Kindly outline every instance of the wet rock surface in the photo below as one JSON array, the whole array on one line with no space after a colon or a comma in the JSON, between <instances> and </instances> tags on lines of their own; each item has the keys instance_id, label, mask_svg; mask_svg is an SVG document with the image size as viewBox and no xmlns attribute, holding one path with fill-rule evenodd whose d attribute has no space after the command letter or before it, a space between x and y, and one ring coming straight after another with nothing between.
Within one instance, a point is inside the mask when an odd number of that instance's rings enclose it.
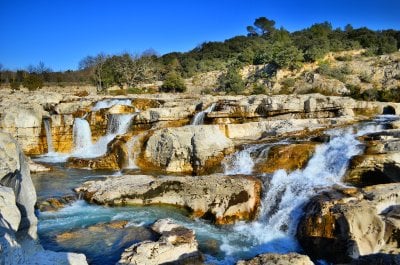
<instances>
[{"instance_id":1,"label":"wet rock surface","mask_svg":"<svg viewBox=\"0 0 400 265\"><path fill-rule=\"evenodd\" d=\"M341 192L333 191L320 194L311 199L304 209L305 215L300 221L297 232L297 238L307 254L314 259L326 259L332 262L339 263L349 262L362 256L379 252L384 248L390 247L394 241L397 249L399 240L398 234L399 228L398 215L392 213L400 203L400 184L384 184L367 187L358 191L355 189L346 189Z\"/></svg>"},{"instance_id":2,"label":"wet rock surface","mask_svg":"<svg viewBox=\"0 0 400 265\"><path fill-rule=\"evenodd\" d=\"M260 202L261 190L261 182L257 179L252 177L228 176L214 175L191 177L192 176L164 176L156 177L144 175L126 175L119 177L109 177L103 181L93 181L85 182L81 187L74 189L79 193L83 193L84 198L90 202L99 204L120 205L137 204L141 205L162 204L169 204L187 208L191 211L193 216L206 218L211 220L218 224L232 223L239 220L251 220L255 218L257 214Z\"/></svg>"},{"instance_id":3,"label":"wet rock surface","mask_svg":"<svg viewBox=\"0 0 400 265\"><path fill-rule=\"evenodd\" d=\"M303 255L296 253L280 254L276 254L273 253L269 254L263 254L259 255L252 259L245 261L240 261L235 264L237 265L313 265L314 263L312 262L308 256Z\"/></svg>"},{"instance_id":4,"label":"wet rock surface","mask_svg":"<svg viewBox=\"0 0 400 265\"><path fill-rule=\"evenodd\" d=\"M34 212L34 207L36 200L36 193L30 175L29 167L26 158L17 142L8 134L4 133L0 133L0 248L1 252L0 259L0 264L17 264L26 265L39 262L44 265L59 264L83 265L87 264L85 256L83 254L55 252L44 250L41 245L37 242L37 219Z\"/></svg>"},{"instance_id":5,"label":"wet rock surface","mask_svg":"<svg viewBox=\"0 0 400 265\"><path fill-rule=\"evenodd\" d=\"M155 232L159 234L160 238L156 241L145 241L132 245L123 252L117 265L141 264L155 265L160 264L203 264L203 258L198 249L198 243L195 237L194 231L177 224L172 219L161 219L154 223L151 228Z\"/></svg>"}]
</instances>

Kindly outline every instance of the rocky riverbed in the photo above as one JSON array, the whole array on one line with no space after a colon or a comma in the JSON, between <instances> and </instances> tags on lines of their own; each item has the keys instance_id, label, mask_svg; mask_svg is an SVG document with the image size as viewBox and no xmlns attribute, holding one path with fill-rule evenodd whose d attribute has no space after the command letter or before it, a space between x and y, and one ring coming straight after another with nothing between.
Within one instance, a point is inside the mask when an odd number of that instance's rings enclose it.
<instances>
[{"instance_id":1,"label":"rocky riverbed","mask_svg":"<svg viewBox=\"0 0 400 265\"><path fill-rule=\"evenodd\" d=\"M163 94L114 97L91 95L84 98L50 92L45 95L17 92L12 94L2 91L0 106L0 190L1 264L33 264L162 264L166 263L195 264L311 264L322 261L337 264L398 264L400 222L398 213L400 193L398 185L400 156L398 116L400 104L358 101L345 97L329 97L318 94L266 96L180 96Z\"/></svg>"}]
</instances>

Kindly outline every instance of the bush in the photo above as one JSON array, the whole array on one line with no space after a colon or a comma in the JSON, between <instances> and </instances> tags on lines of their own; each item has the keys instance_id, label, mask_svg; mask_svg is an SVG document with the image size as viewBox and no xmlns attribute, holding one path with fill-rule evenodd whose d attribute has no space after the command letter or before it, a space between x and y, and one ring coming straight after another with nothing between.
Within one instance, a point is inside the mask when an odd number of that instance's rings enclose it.
<instances>
[{"instance_id":1,"label":"bush","mask_svg":"<svg viewBox=\"0 0 400 265\"><path fill-rule=\"evenodd\" d=\"M334 58L338 61L351 61L352 59L353 58L349 55L340 55L342 56L337 56Z\"/></svg>"},{"instance_id":2,"label":"bush","mask_svg":"<svg viewBox=\"0 0 400 265\"><path fill-rule=\"evenodd\" d=\"M12 81L10 84L11 89L14 90L19 90L20 88L20 82L16 81Z\"/></svg>"},{"instance_id":3,"label":"bush","mask_svg":"<svg viewBox=\"0 0 400 265\"><path fill-rule=\"evenodd\" d=\"M174 71L167 74L166 75L163 84L161 87L161 91L164 92L185 92L186 90L186 86L183 79L177 72Z\"/></svg>"},{"instance_id":4,"label":"bush","mask_svg":"<svg viewBox=\"0 0 400 265\"><path fill-rule=\"evenodd\" d=\"M266 93L266 89L265 85L257 83L253 84L253 89L252 93L255 94L264 94Z\"/></svg>"},{"instance_id":5,"label":"bush","mask_svg":"<svg viewBox=\"0 0 400 265\"><path fill-rule=\"evenodd\" d=\"M228 71L220 77L219 82L220 84L219 89L228 93L232 93L237 94L242 93L245 88L245 86L241 76L240 75L238 69L231 67L232 68L228 68Z\"/></svg>"},{"instance_id":6,"label":"bush","mask_svg":"<svg viewBox=\"0 0 400 265\"><path fill-rule=\"evenodd\" d=\"M32 91L32 90L36 90L42 88L43 86L43 79L40 75L34 74L30 74L25 78L24 78L23 82L23 86L27 88Z\"/></svg>"},{"instance_id":7,"label":"bush","mask_svg":"<svg viewBox=\"0 0 400 265\"><path fill-rule=\"evenodd\" d=\"M295 83L295 79L293 78L286 78L281 81L281 85L282 85L284 89L287 89L291 87L294 87Z\"/></svg>"},{"instance_id":8,"label":"bush","mask_svg":"<svg viewBox=\"0 0 400 265\"><path fill-rule=\"evenodd\" d=\"M370 75L368 73L364 72L359 75L359 80L360 78L361 82L367 83L371 83L372 79Z\"/></svg>"},{"instance_id":9,"label":"bush","mask_svg":"<svg viewBox=\"0 0 400 265\"><path fill-rule=\"evenodd\" d=\"M142 94L143 92L141 89L136 87L131 87L133 88L128 88L127 91L128 94Z\"/></svg>"},{"instance_id":10,"label":"bush","mask_svg":"<svg viewBox=\"0 0 400 265\"><path fill-rule=\"evenodd\" d=\"M350 69L346 66L339 68L335 67L331 67L329 63L325 62L322 62L317 70L318 73L329 77L337 79L343 82L344 82L346 77L345 75L351 73Z\"/></svg>"}]
</instances>

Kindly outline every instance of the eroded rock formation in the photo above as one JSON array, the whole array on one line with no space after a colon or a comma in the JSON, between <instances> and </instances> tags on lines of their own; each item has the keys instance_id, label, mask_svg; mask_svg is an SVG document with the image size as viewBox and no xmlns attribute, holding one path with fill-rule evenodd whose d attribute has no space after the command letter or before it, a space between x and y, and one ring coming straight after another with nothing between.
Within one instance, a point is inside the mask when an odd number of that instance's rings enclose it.
<instances>
[{"instance_id":1,"label":"eroded rock formation","mask_svg":"<svg viewBox=\"0 0 400 265\"><path fill-rule=\"evenodd\" d=\"M253 220L256 216L260 202L261 190L261 183L258 179L251 177L213 175L192 177L190 176L162 176L156 177L144 175L125 175L118 177L109 177L105 180L85 182L82 186L76 189L77 192L83 193L84 198L89 201L100 204L117 205L122 205L137 204L141 205L162 204L169 204L187 208L191 211L193 216L206 218L211 220L218 224L223 224L232 223L238 220Z\"/></svg>"}]
</instances>

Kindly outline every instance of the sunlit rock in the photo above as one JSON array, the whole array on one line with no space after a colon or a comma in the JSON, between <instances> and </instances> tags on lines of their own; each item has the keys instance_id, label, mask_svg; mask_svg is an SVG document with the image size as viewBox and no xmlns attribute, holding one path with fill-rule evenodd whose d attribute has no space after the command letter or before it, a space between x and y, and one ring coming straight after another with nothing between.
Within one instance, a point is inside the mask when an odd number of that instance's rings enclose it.
<instances>
[{"instance_id":1,"label":"sunlit rock","mask_svg":"<svg viewBox=\"0 0 400 265\"><path fill-rule=\"evenodd\" d=\"M175 205L189 209L194 217L200 217L212 220L218 224L232 223L239 220L253 220L256 216L260 205L261 187L261 182L257 179L252 177L211 175L194 177L188 176L164 176L156 177L144 175L125 175L118 177L109 177L105 180L85 182L81 187L74 189L79 193L83 193L83 197L90 202L99 204L116 205L143 205L166 204Z\"/></svg>"},{"instance_id":2,"label":"sunlit rock","mask_svg":"<svg viewBox=\"0 0 400 265\"><path fill-rule=\"evenodd\" d=\"M117 264L120 265L141 264L154 265L171 263L176 264L203 264L203 259L201 254L198 249L198 243L195 237L195 234L193 230L186 228L175 223L170 219L160 219L152 226L152 230L160 235L159 241L145 241L135 244L128 248L122 253L121 258Z\"/></svg>"}]
</instances>

